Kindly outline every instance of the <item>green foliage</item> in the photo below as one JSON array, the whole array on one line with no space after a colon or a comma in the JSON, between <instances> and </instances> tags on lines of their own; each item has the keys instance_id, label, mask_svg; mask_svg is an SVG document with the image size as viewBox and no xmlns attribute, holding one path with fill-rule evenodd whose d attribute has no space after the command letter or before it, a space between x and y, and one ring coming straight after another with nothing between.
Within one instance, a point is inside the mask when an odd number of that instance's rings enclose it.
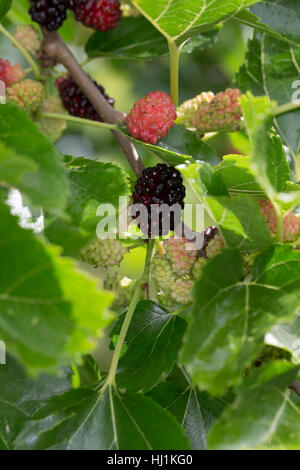
<instances>
[{"instance_id":1,"label":"green foliage","mask_svg":"<svg viewBox=\"0 0 300 470\"><path fill-rule=\"evenodd\" d=\"M236 400L231 409L227 409L221 419L213 428L209 437L209 449L233 449L237 450L250 449L299 449L300 442L299 433L299 416L300 402L287 387L296 376L298 369L287 363L274 362L254 372L238 387Z\"/></svg>"},{"instance_id":2,"label":"green foliage","mask_svg":"<svg viewBox=\"0 0 300 470\"><path fill-rule=\"evenodd\" d=\"M242 92L250 91L256 96L266 95L270 100L274 100L280 105L290 102L294 90L293 85L299 78L300 49L268 36L263 33L260 38L257 34L248 44L248 50L245 62L240 69L236 81L237 85ZM299 121L299 110L293 110L277 117L274 123L283 141L289 148L292 154L296 155L299 149L300 142ZM280 63L280 67L276 67L278 63Z\"/></svg>"},{"instance_id":3,"label":"green foliage","mask_svg":"<svg viewBox=\"0 0 300 470\"><path fill-rule=\"evenodd\" d=\"M102 56L107 57L127 59L135 59L152 60L161 58L169 55L168 46L162 35L146 20L141 16L137 18L125 18L121 20L117 28L108 32L97 32L91 36L86 46L86 51L89 57L93 58ZM215 35L215 31L194 37L187 42L183 48L183 53L190 53L196 48L203 48L208 46L214 41Z\"/></svg>"},{"instance_id":4,"label":"green foliage","mask_svg":"<svg viewBox=\"0 0 300 470\"><path fill-rule=\"evenodd\" d=\"M118 211L119 199L120 196L126 196L129 192L128 181L128 177L121 167L111 163L98 162L82 158L75 158L68 165L68 171L67 175L70 186L70 194L66 211L69 219L50 219L45 233L50 242L63 246L65 255L77 256L85 245L96 237L96 227L101 218L96 215L97 209L100 204L111 203Z\"/></svg>"},{"instance_id":5,"label":"green foliage","mask_svg":"<svg viewBox=\"0 0 300 470\"><path fill-rule=\"evenodd\" d=\"M11 6L12 2L12 0L1 0L0 3L0 19L2 19L9 10Z\"/></svg>"},{"instance_id":6,"label":"green foliage","mask_svg":"<svg viewBox=\"0 0 300 470\"><path fill-rule=\"evenodd\" d=\"M126 351L119 362L119 367L117 373L117 384L120 388L130 392L147 391L154 387L161 378L169 374L176 360L185 328L185 321L181 318L175 315L168 313L164 308L159 305L149 301L143 301L138 304L126 337ZM111 333L112 336L119 333L124 317L124 315L119 319Z\"/></svg>"},{"instance_id":7,"label":"green foliage","mask_svg":"<svg viewBox=\"0 0 300 470\"><path fill-rule=\"evenodd\" d=\"M243 370L257 355L264 341L264 336L272 326L283 321L292 319L298 304L298 295L300 276L299 266L300 256L297 251L292 251L289 247L275 246L264 251L255 261L253 281L242 280L243 276L241 256L235 250L227 250L210 261L204 269L202 278L196 283L194 291L195 303L192 314L192 320L185 336L181 359L194 381L201 387L213 393L225 393L228 387L237 384L241 379Z\"/></svg>"},{"instance_id":8,"label":"green foliage","mask_svg":"<svg viewBox=\"0 0 300 470\"><path fill-rule=\"evenodd\" d=\"M175 42L179 45L194 35L213 29L217 23L220 23L236 13L242 8L246 8L256 3L258 0L236 0L229 2L222 0L218 0L213 4L208 4L203 0L185 0L178 2L175 0L163 0L155 4L150 0L133 0L133 3L138 9L167 39ZM180 18L180 21L174 21L174 18Z\"/></svg>"},{"instance_id":9,"label":"green foliage","mask_svg":"<svg viewBox=\"0 0 300 470\"><path fill-rule=\"evenodd\" d=\"M214 0L131 0L140 14L122 19L115 30L93 32L81 27L71 13L59 33L75 53L86 51L81 67L104 85L112 97L115 89L115 107L129 108L144 90L170 90L175 104L179 94L190 100L194 83L202 97L201 83L207 83L214 93L237 86L243 94L240 101L243 113L237 133L199 134L176 123L156 146L131 138L121 112L108 123L94 122L92 127L80 118L72 128L72 115L68 115L68 135L55 146L36 124L41 118L62 120L63 115L42 116L41 108L31 116L13 104L0 104L0 450L92 450L299 449L300 399L298 393L300 350L300 231L297 227L300 202L300 147L299 106L292 97L300 82L300 9L298 0ZM101 203L115 207L118 222L119 197L130 195L137 179L128 172L124 152L130 163L142 155L145 166L154 166L158 160L181 170L187 192L185 202L203 205L205 226L217 225L219 254L205 248L193 250L190 258L199 271L196 281L190 265L175 286L177 264L186 262L179 247L172 246L172 262L161 266L160 275L168 275L170 298L188 286L191 303L166 310L157 300L163 296L155 282L154 258L171 255L160 241L135 239L130 231L96 256L106 261L94 270L93 257L82 257L82 249L101 250L101 244L93 245L101 216L97 210ZM47 97L56 93L54 83L60 68L21 49L10 35L18 23L31 24L27 0L14 1L0 0L1 35L0 46L13 65L21 60L18 54L23 52L27 78L35 79ZM272 231L266 214L262 215L260 199L270 200L274 207ZM126 146L122 150L112 143L107 128L120 133ZM122 255L121 267L113 263L116 245ZM283 228L297 231L283 244ZM15 203L16 189L20 194L25 209L20 210ZM246 49L245 31L243 24L253 29ZM71 71L79 84L82 77L75 65ZM72 60L64 49L64 66ZM226 47L226 41L239 43L236 47ZM9 38L17 48L9 49ZM178 73L180 52L184 54ZM170 88L167 70L170 61ZM33 223L39 215L40 227ZM235 85L229 81L236 74ZM89 145L92 138L97 148Z\"/></svg>"}]
</instances>

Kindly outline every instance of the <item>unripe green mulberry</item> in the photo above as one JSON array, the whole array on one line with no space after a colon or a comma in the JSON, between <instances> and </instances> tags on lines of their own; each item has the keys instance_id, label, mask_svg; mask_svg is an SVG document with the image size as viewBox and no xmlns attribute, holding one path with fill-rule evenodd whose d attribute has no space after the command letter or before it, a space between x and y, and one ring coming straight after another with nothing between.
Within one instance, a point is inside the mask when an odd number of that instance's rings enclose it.
<instances>
[{"instance_id":1,"label":"unripe green mulberry","mask_svg":"<svg viewBox=\"0 0 300 470\"><path fill-rule=\"evenodd\" d=\"M208 258L211 258L222 252L221 251L226 247L224 241L222 237L218 232L208 243L206 249L206 254Z\"/></svg>"},{"instance_id":2,"label":"unripe green mulberry","mask_svg":"<svg viewBox=\"0 0 300 470\"><path fill-rule=\"evenodd\" d=\"M44 97L44 90L43 85L39 82L30 79L26 79L22 81L13 85L7 89L7 102L11 102L16 104L30 113L33 114L38 111L42 104Z\"/></svg>"},{"instance_id":3,"label":"unripe green mulberry","mask_svg":"<svg viewBox=\"0 0 300 470\"><path fill-rule=\"evenodd\" d=\"M187 122L184 124L188 127L195 128L199 133L203 134L208 132L221 131L234 131L240 129L241 124L242 112L239 102L241 95L240 91L237 89L225 89L227 91L218 93L211 101L200 102L196 110L195 108L193 114L191 110L187 111Z\"/></svg>"},{"instance_id":4,"label":"unripe green mulberry","mask_svg":"<svg viewBox=\"0 0 300 470\"><path fill-rule=\"evenodd\" d=\"M183 278L178 278L174 283L172 291L171 296L177 303L185 305L191 302L191 290L193 286L194 282L190 279L187 277L181 277Z\"/></svg>"},{"instance_id":5,"label":"unripe green mulberry","mask_svg":"<svg viewBox=\"0 0 300 470\"><path fill-rule=\"evenodd\" d=\"M41 49L42 45L42 43L40 39L38 31L32 26L30 25L19 25L16 29L14 36L15 38L25 49L34 54L38 53Z\"/></svg>"},{"instance_id":6,"label":"unripe green mulberry","mask_svg":"<svg viewBox=\"0 0 300 470\"><path fill-rule=\"evenodd\" d=\"M158 288L163 290L167 294L171 292L174 284L176 280L176 276L172 270L172 266L168 259L163 255L157 254L153 257L152 266L152 274Z\"/></svg>"},{"instance_id":7,"label":"unripe green mulberry","mask_svg":"<svg viewBox=\"0 0 300 470\"><path fill-rule=\"evenodd\" d=\"M101 239L93 243L81 253L81 259L85 262L89 263L95 267L99 266L108 267L115 266L119 266L122 260L124 255L127 251L123 246L119 240L111 239Z\"/></svg>"},{"instance_id":8,"label":"unripe green mulberry","mask_svg":"<svg viewBox=\"0 0 300 470\"><path fill-rule=\"evenodd\" d=\"M197 259L193 267L193 276L195 280L201 279L203 268L207 263L207 259L203 257L201 257Z\"/></svg>"},{"instance_id":9,"label":"unripe green mulberry","mask_svg":"<svg viewBox=\"0 0 300 470\"><path fill-rule=\"evenodd\" d=\"M39 116L37 122L41 129L43 133L49 137L51 141L56 142L61 136L67 125L65 119L54 119L42 116ZM46 99L45 99L40 110L41 113L56 113L63 114L65 113L65 109L61 100L58 95L53 95Z\"/></svg>"},{"instance_id":10,"label":"unripe green mulberry","mask_svg":"<svg viewBox=\"0 0 300 470\"><path fill-rule=\"evenodd\" d=\"M192 99L185 101L177 110L177 116L176 123L185 125L187 127L193 127L191 120L195 115L199 109L200 105L203 103L210 103L214 97L214 93L209 91L210 92L203 92Z\"/></svg>"},{"instance_id":11,"label":"unripe green mulberry","mask_svg":"<svg viewBox=\"0 0 300 470\"><path fill-rule=\"evenodd\" d=\"M118 277L115 281L114 285L109 284L109 289L114 291L116 295L116 298L112 307L118 310L122 310L128 307L133 295L135 286L135 281L126 277L119 278ZM104 286L107 288L107 283L105 282Z\"/></svg>"},{"instance_id":12,"label":"unripe green mulberry","mask_svg":"<svg viewBox=\"0 0 300 470\"><path fill-rule=\"evenodd\" d=\"M163 242L163 246L166 252L166 255L172 264L172 268L175 273L180 275L189 273L197 257L198 250L187 250L189 241L185 239L181 239L169 238Z\"/></svg>"}]
</instances>

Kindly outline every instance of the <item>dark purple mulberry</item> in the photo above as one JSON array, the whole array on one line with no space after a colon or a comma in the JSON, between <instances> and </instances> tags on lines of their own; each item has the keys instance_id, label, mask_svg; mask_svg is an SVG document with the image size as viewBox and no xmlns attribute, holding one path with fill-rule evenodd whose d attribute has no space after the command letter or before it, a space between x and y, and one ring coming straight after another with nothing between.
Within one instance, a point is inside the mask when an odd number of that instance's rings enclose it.
<instances>
[{"instance_id":1,"label":"dark purple mulberry","mask_svg":"<svg viewBox=\"0 0 300 470\"><path fill-rule=\"evenodd\" d=\"M65 107L71 115L78 117L101 122L102 120L101 118L91 103L88 99L80 89L70 74L66 77L61 77L57 79L55 84L59 91L62 100ZM115 105L114 104L114 100L107 95L103 87L94 81L95 84L100 92L111 106Z\"/></svg>"}]
</instances>

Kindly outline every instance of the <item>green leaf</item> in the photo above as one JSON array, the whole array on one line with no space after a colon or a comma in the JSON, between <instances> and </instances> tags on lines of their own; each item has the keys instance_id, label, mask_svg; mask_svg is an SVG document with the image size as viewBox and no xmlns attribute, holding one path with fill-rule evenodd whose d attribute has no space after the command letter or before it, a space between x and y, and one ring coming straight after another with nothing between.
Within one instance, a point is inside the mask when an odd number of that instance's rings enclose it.
<instances>
[{"instance_id":1,"label":"green leaf","mask_svg":"<svg viewBox=\"0 0 300 470\"><path fill-rule=\"evenodd\" d=\"M235 19L248 26L252 27L261 32L266 33L275 38L292 44L297 46L300 39L299 29L300 25L300 14L299 3L295 0L270 0L266 1L261 1L249 8L251 10L241 10L235 17Z\"/></svg>"},{"instance_id":2,"label":"green leaf","mask_svg":"<svg viewBox=\"0 0 300 470\"><path fill-rule=\"evenodd\" d=\"M111 203L116 209L118 213L119 201L119 197L129 194L129 185L128 178L123 169L119 166L113 163L105 163L83 158L76 158L69 163L69 171L68 175L71 191L66 212L69 216L69 220L55 219L50 221L45 230L45 234L50 241L63 247L65 255L73 256L77 256L85 245L96 237L96 227L102 217L96 215L97 209L100 204Z\"/></svg>"},{"instance_id":3,"label":"green leaf","mask_svg":"<svg viewBox=\"0 0 300 470\"><path fill-rule=\"evenodd\" d=\"M288 351L293 355L293 362L296 364L300 364L300 316L298 312L293 322L288 324L285 323L277 325L267 334L265 339L266 343L279 347Z\"/></svg>"},{"instance_id":4,"label":"green leaf","mask_svg":"<svg viewBox=\"0 0 300 470\"><path fill-rule=\"evenodd\" d=\"M195 193L202 201L205 206L207 196L228 196L229 194L225 185L222 180L221 176L208 164L202 164L194 163L187 166L181 170L184 175L188 180L189 184L192 188Z\"/></svg>"},{"instance_id":5,"label":"green leaf","mask_svg":"<svg viewBox=\"0 0 300 470\"><path fill-rule=\"evenodd\" d=\"M93 346L91 339L99 336L99 331L110 323L112 317L106 310L114 298L111 294L98 290L95 280L86 276L77 269L72 261L59 256L59 250L55 247L45 245L30 232L18 226L18 219L9 213L9 208L0 203L0 255L2 266L0 274L0 336L7 344L7 348L12 352L34 373L43 370L53 370L59 366L78 361L82 353L92 350Z\"/></svg>"},{"instance_id":6,"label":"green leaf","mask_svg":"<svg viewBox=\"0 0 300 470\"><path fill-rule=\"evenodd\" d=\"M107 57L127 59L141 59L152 60L161 58L169 55L168 45L164 37L155 29L151 23L141 16L137 18L123 18L116 29L105 32L98 31L91 36L86 46L86 51L89 57ZM182 52L191 53L194 48L201 48L206 47L212 43L215 37L215 31L205 35L199 35L189 41L185 44Z\"/></svg>"},{"instance_id":7,"label":"green leaf","mask_svg":"<svg viewBox=\"0 0 300 470\"><path fill-rule=\"evenodd\" d=\"M259 185L256 181L253 173L250 168L250 164L249 157L241 155L226 155L220 164L215 167L215 171L220 175L230 194L234 195L243 194L248 194L254 196L263 196L264 193Z\"/></svg>"},{"instance_id":8,"label":"green leaf","mask_svg":"<svg viewBox=\"0 0 300 470\"><path fill-rule=\"evenodd\" d=\"M257 181L268 196L272 201L276 200L278 194L285 190L289 174L289 167L285 153L279 136L270 134L270 130L272 123L272 118L271 114L273 106L267 97L262 97L256 98L249 92L241 98L241 104L248 132L252 146L251 167Z\"/></svg>"},{"instance_id":9,"label":"green leaf","mask_svg":"<svg viewBox=\"0 0 300 470\"><path fill-rule=\"evenodd\" d=\"M221 414L226 404L222 399L212 397L205 393L201 393L192 387L183 388L176 383L172 382L165 382L157 385L154 389L149 392L149 396L176 417L181 426L184 430L194 450L202 450L206 449L207 433L215 421Z\"/></svg>"},{"instance_id":10,"label":"green leaf","mask_svg":"<svg viewBox=\"0 0 300 470\"><path fill-rule=\"evenodd\" d=\"M258 0L234 0L230 2L223 0L216 0L208 4L205 0L183 0L179 2L175 0L160 0L158 3L151 0L133 0L133 4L158 30L162 34L168 39L179 45L189 38L202 32L211 30L219 23L231 17L241 9L253 5Z\"/></svg>"},{"instance_id":11,"label":"green leaf","mask_svg":"<svg viewBox=\"0 0 300 470\"><path fill-rule=\"evenodd\" d=\"M227 245L227 246L236 248L240 251L248 251L266 248L272 241L264 219L260 213L260 209L258 205L252 197L245 195L238 195L233 198L229 197L227 189L221 177L222 172L218 171L218 167L213 168L207 164L200 165L194 164L186 167L182 171L187 178L194 191L203 204L208 214L220 230Z\"/></svg>"},{"instance_id":12,"label":"green leaf","mask_svg":"<svg viewBox=\"0 0 300 470\"><path fill-rule=\"evenodd\" d=\"M243 92L250 90L255 96L267 95L270 100L274 100L280 105L291 102L294 91L296 91L294 84L299 78L300 48L295 48L288 44L262 34L260 37L256 36L248 42L248 50L244 64L240 69L236 79L236 83L239 89ZM276 117L274 124L283 140L294 157L299 152L300 144L300 110L295 110ZM270 14L274 13L271 7Z\"/></svg>"},{"instance_id":13,"label":"green leaf","mask_svg":"<svg viewBox=\"0 0 300 470\"><path fill-rule=\"evenodd\" d=\"M72 379L72 383L74 388L85 387L89 388L93 388L97 386L101 379L101 375L100 370L98 364L91 355L87 354L82 357L80 364L72 366L72 370L74 374Z\"/></svg>"},{"instance_id":14,"label":"green leaf","mask_svg":"<svg viewBox=\"0 0 300 470\"><path fill-rule=\"evenodd\" d=\"M209 146L203 142L196 136L194 132L188 131L184 126L178 125L174 125L166 137L160 141L157 145L147 144L130 136L126 128L120 128L121 132L130 138L134 143L142 146L167 164L172 165L176 165L183 164L187 162L193 162L194 160L208 162L212 165L216 165L220 160L215 151Z\"/></svg>"},{"instance_id":15,"label":"green leaf","mask_svg":"<svg viewBox=\"0 0 300 470\"><path fill-rule=\"evenodd\" d=\"M224 250L221 254L210 260L203 270L203 276L195 285L194 291L195 305L192 313L193 317L184 338L184 344L181 354L181 361L194 381L202 388L213 394L222 394L231 386L236 384L240 381L242 372L246 365L251 363L258 354L264 342L264 336L274 326L279 323L292 321L295 310L299 307L300 269L300 253L287 246L280 246L271 247L262 253L255 261L252 281L243 281L243 265L242 258L235 250Z\"/></svg>"},{"instance_id":16,"label":"green leaf","mask_svg":"<svg viewBox=\"0 0 300 470\"><path fill-rule=\"evenodd\" d=\"M297 0L264 0L254 5L250 8L251 12L259 17L262 22L274 30L279 32L281 36L294 42L300 44L300 6Z\"/></svg>"},{"instance_id":17,"label":"green leaf","mask_svg":"<svg viewBox=\"0 0 300 470\"><path fill-rule=\"evenodd\" d=\"M251 196L244 195L240 195L233 198L227 197L205 197L205 207L209 210L209 214L213 219L220 230L227 246L235 248L242 252L247 251L260 250L265 248L272 244L272 240L264 218L260 212L260 207Z\"/></svg>"},{"instance_id":18,"label":"green leaf","mask_svg":"<svg viewBox=\"0 0 300 470\"><path fill-rule=\"evenodd\" d=\"M51 396L62 394L71 388L70 372L66 372L63 377L57 377L42 375L36 380L29 378L25 373L22 367L9 355L7 355L6 364L0 366L0 379L1 383L0 394L0 450L8 450L13 448L15 439L27 420L30 419L39 407L39 400L45 400Z\"/></svg>"},{"instance_id":19,"label":"green leaf","mask_svg":"<svg viewBox=\"0 0 300 470\"><path fill-rule=\"evenodd\" d=\"M5 184L16 187L22 191L22 180L25 174L36 171L38 167L33 160L27 157L18 155L15 151L11 149L6 146L0 141L0 183Z\"/></svg>"},{"instance_id":20,"label":"green leaf","mask_svg":"<svg viewBox=\"0 0 300 470\"><path fill-rule=\"evenodd\" d=\"M292 391L287 388L293 381L296 376L298 368L282 361L268 364L252 373L250 377L245 379L242 385L236 390L237 396L236 400L231 408L227 408L221 418L212 429L208 439L209 448L226 450L261 449L294 450L299 449L300 443L299 423L300 407L300 399Z\"/></svg>"},{"instance_id":21,"label":"green leaf","mask_svg":"<svg viewBox=\"0 0 300 470\"><path fill-rule=\"evenodd\" d=\"M217 165L214 169L221 177L228 190L231 195L248 194L257 197L265 197L265 193L257 182L256 182L254 174L250 167L251 160L249 157L241 155L225 155L221 163ZM288 192L295 192L299 190L298 185L288 180L283 191Z\"/></svg>"},{"instance_id":22,"label":"green leaf","mask_svg":"<svg viewBox=\"0 0 300 470\"><path fill-rule=\"evenodd\" d=\"M11 7L12 4L12 0L0 0L0 20L4 17Z\"/></svg>"},{"instance_id":23,"label":"green leaf","mask_svg":"<svg viewBox=\"0 0 300 470\"><path fill-rule=\"evenodd\" d=\"M124 394L111 387L107 387L104 393L92 391L87 389L79 389L48 400L35 415L33 420L28 422L18 437L16 444L16 449L87 450L167 450L189 449L188 442L175 418L149 398L140 394Z\"/></svg>"},{"instance_id":24,"label":"green leaf","mask_svg":"<svg viewBox=\"0 0 300 470\"><path fill-rule=\"evenodd\" d=\"M24 174L22 179L19 184L20 188L28 198L32 206L37 207L42 207L52 214L58 215L62 215L66 205L69 192L65 170L62 157L45 136L41 134L35 125L30 119L26 112L15 106L7 104L0 106L0 142L16 153L19 157L27 157L38 169Z\"/></svg>"},{"instance_id":25,"label":"green leaf","mask_svg":"<svg viewBox=\"0 0 300 470\"><path fill-rule=\"evenodd\" d=\"M151 301L141 301L138 305L136 309L126 337L126 352L121 358L119 363L116 382L119 388L132 392L142 391L146 391L154 387L161 378L169 374L177 358L186 324L183 319L170 313L160 305ZM119 333L124 319L124 315L122 315L113 330L111 336Z\"/></svg>"}]
</instances>

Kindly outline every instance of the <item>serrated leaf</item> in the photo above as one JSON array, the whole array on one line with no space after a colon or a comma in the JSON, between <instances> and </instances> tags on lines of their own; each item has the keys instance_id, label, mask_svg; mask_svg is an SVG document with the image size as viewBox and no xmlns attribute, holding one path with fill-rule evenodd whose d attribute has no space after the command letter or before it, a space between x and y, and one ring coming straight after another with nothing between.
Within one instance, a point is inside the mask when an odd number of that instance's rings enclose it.
<instances>
[{"instance_id":1,"label":"serrated leaf","mask_svg":"<svg viewBox=\"0 0 300 470\"><path fill-rule=\"evenodd\" d=\"M0 273L0 336L6 343L8 349L12 352L33 372L44 370L52 370L69 362L77 362L82 353L90 351L93 347L91 339L98 336L100 330L110 323L111 315L106 311L113 299L112 294L98 290L95 280L77 270L73 261L59 256L59 250L55 247L45 245L29 231L19 227L17 218L11 215L8 207L0 203L0 255L2 266Z\"/></svg>"},{"instance_id":2,"label":"serrated leaf","mask_svg":"<svg viewBox=\"0 0 300 470\"><path fill-rule=\"evenodd\" d=\"M265 248L270 245L272 241L264 219L261 215L259 206L251 196L245 195L239 195L231 198L223 181L221 176L222 172L218 171L218 167L213 168L207 164L192 164L182 170L183 174L187 177L190 184L204 206L208 214L220 230L227 246L236 248L240 251L250 251Z\"/></svg>"},{"instance_id":3,"label":"serrated leaf","mask_svg":"<svg viewBox=\"0 0 300 470\"><path fill-rule=\"evenodd\" d=\"M212 165L217 164L220 160L215 151L209 146L203 142L196 136L194 132L188 131L184 126L178 125L174 125L171 129L167 136L156 145L145 143L130 136L126 128L120 128L121 132L130 138L134 143L142 146L166 163L170 165L177 165L196 160L208 162Z\"/></svg>"},{"instance_id":4,"label":"serrated leaf","mask_svg":"<svg viewBox=\"0 0 300 470\"><path fill-rule=\"evenodd\" d=\"M13 448L15 438L22 429L26 421L31 418L39 407L39 401L44 400L56 394L58 395L65 392L71 388L71 383L70 372L68 371L61 377L41 375L37 380L33 380L26 375L24 370L13 357L7 354L6 363L0 366L0 380L1 384L0 393L0 450L9 450Z\"/></svg>"},{"instance_id":5,"label":"serrated leaf","mask_svg":"<svg viewBox=\"0 0 300 470\"><path fill-rule=\"evenodd\" d=\"M202 388L213 394L222 394L231 386L239 382L244 367L251 362L257 355L264 342L264 335L274 326L279 323L291 321L295 311L299 306L300 270L300 253L287 246L274 246L264 251L255 261L253 272L253 280L248 282L243 280L243 265L241 256L235 250L224 250L221 254L210 260L203 270L202 278L195 284L194 293L195 303L193 311L193 318L184 337L184 345L181 352L181 361L194 381Z\"/></svg>"},{"instance_id":6,"label":"serrated leaf","mask_svg":"<svg viewBox=\"0 0 300 470\"><path fill-rule=\"evenodd\" d=\"M235 18L242 23L254 28L259 31L266 33L275 38L292 44L297 46L300 40L299 30L300 24L300 16L299 3L295 0L271 0L267 1L261 1L249 8L251 10L243 10L236 15Z\"/></svg>"},{"instance_id":7,"label":"serrated leaf","mask_svg":"<svg viewBox=\"0 0 300 470\"><path fill-rule=\"evenodd\" d=\"M229 194L225 185L220 175L208 164L202 164L194 163L187 166L181 170L185 177L187 178L190 185L195 193L202 201L205 205L206 197L209 196L228 196Z\"/></svg>"},{"instance_id":8,"label":"serrated leaf","mask_svg":"<svg viewBox=\"0 0 300 470\"><path fill-rule=\"evenodd\" d=\"M164 38L154 27L151 23L141 16L137 18L123 18L116 29L104 32L98 31L91 36L86 46L86 51L89 57L107 57L127 59L141 59L152 60L161 58L169 55L168 45ZM214 40L215 36L215 32L204 35L199 35L189 41L185 44L182 52L190 53L195 48L202 48L211 44Z\"/></svg>"},{"instance_id":9,"label":"serrated leaf","mask_svg":"<svg viewBox=\"0 0 300 470\"><path fill-rule=\"evenodd\" d=\"M11 7L12 4L12 0L0 0L0 20L4 17Z\"/></svg>"},{"instance_id":10,"label":"serrated leaf","mask_svg":"<svg viewBox=\"0 0 300 470\"><path fill-rule=\"evenodd\" d=\"M50 241L63 247L65 255L77 256L85 245L96 237L96 227L102 217L95 215L100 204L111 203L116 209L118 213L119 201L119 197L129 194L129 184L127 175L121 167L113 163L105 163L82 158L75 158L69 164L68 178L71 191L66 212L69 217L68 221L60 219L51 220L45 230L45 234Z\"/></svg>"},{"instance_id":11,"label":"serrated leaf","mask_svg":"<svg viewBox=\"0 0 300 470\"><path fill-rule=\"evenodd\" d=\"M279 32L282 36L296 43L300 44L300 6L298 0L263 0L250 7L251 12L259 17L262 22L274 30Z\"/></svg>"},{"instance_id":12,"label":"serrated leaf","mask_svg":"<svg viewBox=\"0 0 300 470\"><path fill-rule=\"evenodd\" d=\"M209 449L236 450L253 449L284 450L294 450L299 449L300 441L300 399L292 391L287 388L293 381L296 376L298 368L288 363L282 362L274 362L266 365L251 374L236 391L237 395L236 401L231 408L227 409L212 429L208 439Z\"/></svg>"},{"instance_id":13,"label":"serrated leaf","mask_svg":"<svg viewBox=\"0 0 300 470\"><path fill-rule=\"evenodd\" d=\"M149 396L174 415L184 430L194 450L204 450L207 446L207 433L217 418L221 415L226 403L220 399L212 397L205 393L201 393L192 387L182 388L177 383L171 382L165 382L157 385L154 389L149 392Z\"/></svg>"},{"instance_id":14,"label":"serrated leaf","mask_svg":"<svg viewBox=\"0 0 300 470\"><path fill-rule=\"evenodd\" d=\"M264 193L259 185L256 181L253 173L250 168L250 164L249 157L241 155L227 155L223 157L222 162L215 167L215 171L220 175L230 194L236 195L239 194L250 194L254 196L263 196Z\"/></svg>"},{"instance_id":15,"label":"serrated leaf","mask_svg":"<svg viewBox=\"0 0 300 470\"><path fill-rule=\"evenodd\" d=\"M255 96L267 95L270 100L274 100L280 105L291 102L294 91L296 91L294 84L299 80L300 60L300 49L262 34L261 36L256 36L248 42L248 50L244 64L240 69L236 79L236 83L239 89L243 92L250 90ZM296 156L300 148L300 110L294 110L278 116L274 120L274 124L283 140L288 147L292 155ZM270 9L270 14L274 10Z\"/></svg>"},{"instance_id":16,"label":"serrated leaf","mask_svg":"<svg viewBox=\"0 0 300 470\"><path fill-rule=\"evenodd\" d=\"M147 391L155 386L162 376L169 374L177 358L186 324L183 319L170 313L164 308L155 302L149 301L140 301L136 309L126 337L126 353L120 358L117 374L116 382L119 388L130 392ZM124 317L123 314L112 331L111 336L119 334Z\"/></svg>"},{"instance_id":17,"label":"serrated leaf","mask_svg":"<svg viewBox=\"0 0 300 470\"><path fill-rule=\"evenodd\" d=\"M262 97L256 98L249 92L241 98L241 104L248 132L252 146L251 167L257 181L270 199L275 202L279 193L284 193L289 175L289 167L285 153L279 136L270 134L270 130L272 123L272 118L271 114L273 106L267 97Z\"/></svg>"},{"instance_id":18,"label":"serrated leaf","mask_svg":"<svg viewBox=\"0 0 300 470\"><path fill-rule=\"evenodd\" d=\"M220 230L227 246L238 249L240 251L247 251L260 250L265 248L272 244L272 240L264 218L260 213L260 208L256 201L251 197L246 195L239 195L233 198L225 197L205 197L205 206L209 210L209 214L213 219Z\"/></svg>"},{"instance_id":19,"label":"serrated leaf","mask_svg":"<svg viewBox=\"0 0 300 470\"><path fill-rule=\"evenodd\" d=\"M299 311L293 322L288 324L285 323L277 325L267 334L265 339L266 343L279 347L288 351L292 354L293 358L293 362L296 364L300 363L300 316Z\"/></svg>"},{"instance_id":20,"label":"serrated leaf","mask_svg":"<svg viewBox=\"0 0 300 470\"><path fill-rule=\"evenodd\" d=\"M214 28L216 24L222 22L237 13L240 9L249 7L257 2L257 0L234 0L230 2L222 0L215 0L209 3L204 0L181 0L180 2L176 0L160 0L158 3L151 0L133 0L133 4L158 30L162 34L168 39L179 45L191 37L200 33Z\"/></svg>"},{"instance_id":21,"label":"serrated leaf","mask_svg":"<svg viewBox=\"0 0 300 470\"><path fill-rule=\"evenodd\" d=\"M104 393L92 391L87 389L79 389L51 399L37 412L32 421L28 422L16 441L16 449L101 450L150 450L155 449L184 450L189 448L188 443L179 425L171 415L149 398L140 394L124 394L111 387L107 387Z\"/></svg>"},{"instance_id":22,"label":"serrated leaf","mask_svg":"<svg viewBox=\"0 0 300 470\"><path fill-rule=\"evenodd\" d=\"M22 190L34 207L42 207L52 214L62 215L66 205L69 192L63 159L61 155L44 135L40 133L36 126L30 119L26 112L13 105L7 104L0 106L0 141L21 156L25 155L37 166L37 170L24 175L22 179Z\"/></svg>"}]
</instances>

